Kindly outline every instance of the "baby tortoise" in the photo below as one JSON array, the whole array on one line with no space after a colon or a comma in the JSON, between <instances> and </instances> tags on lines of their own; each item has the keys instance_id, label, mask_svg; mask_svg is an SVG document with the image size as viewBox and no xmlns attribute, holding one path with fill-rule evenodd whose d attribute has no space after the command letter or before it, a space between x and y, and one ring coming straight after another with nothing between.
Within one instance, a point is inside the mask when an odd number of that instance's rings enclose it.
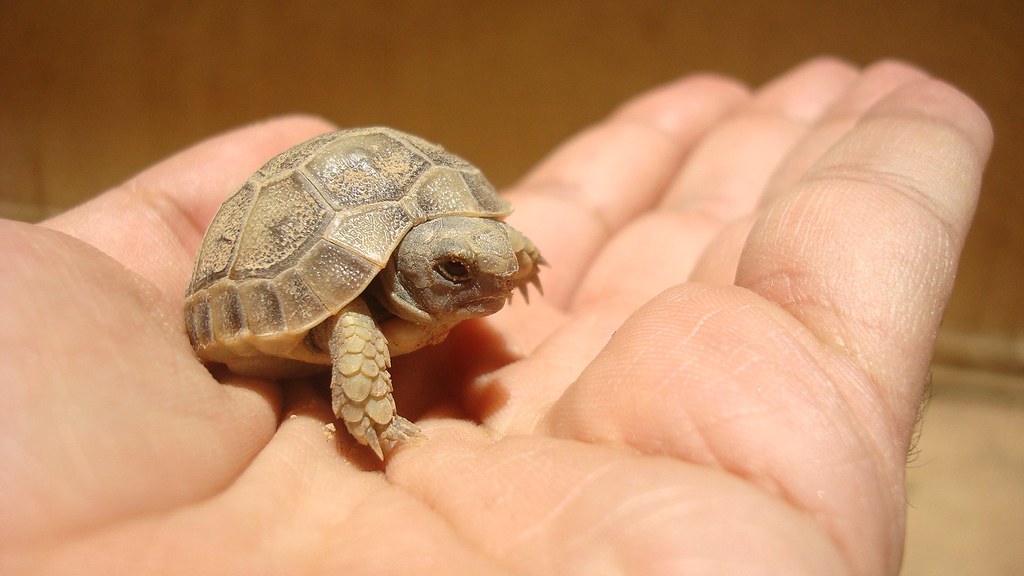
<instances>
[{"instance_id":1,"label":"baby tortoise","mask_svg":"<svg viewBox=\"0 0 1024 576\"><path fill-rule=\"evenodd\" d=\"M390 358L442 340L453 326L465 319L489 315L501 309L517 287L526 295L528 283L539 286L538 266L545 263L532 241L502 221L512 210L474 165L418 137L387 128L341 130L316 137L275 156L222 204L204 236L183 307L189 338L202 361L223 363L235 373L273 378L301 376L332 368L332 408L352 435L383 459L382 442L396 443L424 437L417 426L396 413L389 372Z\"/></svg>"}]
</instances>

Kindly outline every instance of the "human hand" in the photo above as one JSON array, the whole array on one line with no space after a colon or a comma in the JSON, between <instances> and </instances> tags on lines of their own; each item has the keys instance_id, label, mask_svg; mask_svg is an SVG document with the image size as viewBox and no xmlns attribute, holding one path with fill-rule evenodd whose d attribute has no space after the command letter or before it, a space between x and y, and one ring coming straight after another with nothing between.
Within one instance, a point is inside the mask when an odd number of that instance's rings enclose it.
<instances>
[{"instance_id":1,"label":"human hand","mask_svg":"<svg viewBox=\"0 0 1024 576\"><path fill-rule=\"evenodd\" d=\"M974 206L992 135L984 114L965 96L907 66L888 62L860 70L832 60L815 60L752 92L721 76L694 76L642 95L557 150L507 195L518 208L510 221L538 244L552 267L544 270L545 296L458 327L444 344L396 359L393 372L400 413L419 422L430 440L394 451L381 472L363 447L324 434L331 417L325 379L279 384L205 369L196 359L182 328L181 302L202 233L221 201L270 155L331 127L319 121L293 117L250 127L199 144L92 201L40 226L0 224L3 364L0 368L0 572L202 573L561 573L878 574L898 571L904 529L904 464L939 322Z\"/></svg>"}]
</instances>

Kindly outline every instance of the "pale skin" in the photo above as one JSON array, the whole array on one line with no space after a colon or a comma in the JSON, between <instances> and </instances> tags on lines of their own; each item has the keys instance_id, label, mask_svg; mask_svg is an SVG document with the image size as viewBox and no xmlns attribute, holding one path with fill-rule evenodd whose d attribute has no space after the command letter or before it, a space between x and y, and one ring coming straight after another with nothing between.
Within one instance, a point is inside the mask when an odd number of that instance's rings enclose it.
<instances>
[{"instance_id":1,"label":"pale skin","mask_svg":"<svg viewBox=\"0 0 1024 576\"><path fill-rule=\"evenodd\" d=\"M888 61L862 69L818 58L755 90L718 75L691 76L639 96L557 149L506 194L517 208L509 222L534 241L552 266L541 271L545 290L486 319L461 323L444 343L394 360L393 374L399 411L422 427L429 440L395 449L383 463L349 438L324 433L332 417L325 379L284 385L207 369L196 360L182 326L181 303L202 232L223 199L266 159L290 145L332 128L317 119L290 117L251 126L199 143L86 204L40 225L0 224L0 351L0 386L0 573L250 574L257 573L462 574L894 574L900 566L906 503L903 473L937 332L992 140L990 126L978 107L955 89L903 64Z\"/></svg>"}]
</instances>

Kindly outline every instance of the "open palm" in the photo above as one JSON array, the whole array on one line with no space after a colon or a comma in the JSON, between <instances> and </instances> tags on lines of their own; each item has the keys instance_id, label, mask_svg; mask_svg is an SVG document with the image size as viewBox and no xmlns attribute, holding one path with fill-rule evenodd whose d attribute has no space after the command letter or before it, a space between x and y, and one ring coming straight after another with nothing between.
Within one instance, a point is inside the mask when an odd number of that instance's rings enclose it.
<instances>
[{"instance_id":1,"label":"open palm","mask_svg":"<svg viewBox=\"0 0 1024 576\"><path fill-rule=\"evenodd\" d=\"M324 427L332 420L324 379L277 383L236 376L198 363L182 328L181 303L201 235L220 202L265 159L331 126L310 118L288 118L251 126L199 144L92 201L39 226L6 222L0 224L0 347L5 356L0 371L0 572L291 574L612 574L878 574L898 571L903 540L904 464L939 322L971 216L992 135L983 113L958 91L898 62L861 69L819 58L752 92L721 76L693 76L640 96L560 148L507 194L517 209L510 222L534 240L552 266L542 272L546 294L517 302L491 318L461 324L443 344L396 359L393 373L400 413L420 423L430 440L394 451L383 466L364 448Z\"/></svg>"}]
</instances>

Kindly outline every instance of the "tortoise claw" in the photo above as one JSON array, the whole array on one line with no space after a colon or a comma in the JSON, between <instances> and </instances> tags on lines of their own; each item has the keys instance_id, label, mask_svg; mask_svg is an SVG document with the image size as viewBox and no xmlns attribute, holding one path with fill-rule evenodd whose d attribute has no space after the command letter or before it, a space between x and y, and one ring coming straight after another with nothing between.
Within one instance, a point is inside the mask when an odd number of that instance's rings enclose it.
<instances>
[{"instance_id":1,"label":"tortoise claw","mask_svg":"<svg viewBox=\"0 0 1024 576\"><path fill-rule=\"evenodd\" d=\"M380 436L385 440L397 443L406 443L417 444L422 441L427 439L426 434L415 424L403 417L395 415L384 431Z\"/></svg>"},{"instance_id":2,"label":"tortoise claw","mask_svg":"<svg viewBox=\"0 0 1024 576\"><path fill-rule=\"evenodd\" d=\"M530 299L529 286L533 286L542 297L544 293L539 276L535 270L533 274L526 278L520 280L516 286L526 303L529 304ZM510 294L509 302L511 303L511 296Z\"/></svg>"},{"instance_id":3,"label":"tortoise claw","mask_svg":"<svg viewBox=\"0 0 1024 576\"><path fill-rule=\"evenodd\" d=\"M367 427L362 439L365 443L365 444L371 448L380 460L384 460L383 450L382 449L379 438L374 427L371 425Z\"/></svg>"}]
</instances>

